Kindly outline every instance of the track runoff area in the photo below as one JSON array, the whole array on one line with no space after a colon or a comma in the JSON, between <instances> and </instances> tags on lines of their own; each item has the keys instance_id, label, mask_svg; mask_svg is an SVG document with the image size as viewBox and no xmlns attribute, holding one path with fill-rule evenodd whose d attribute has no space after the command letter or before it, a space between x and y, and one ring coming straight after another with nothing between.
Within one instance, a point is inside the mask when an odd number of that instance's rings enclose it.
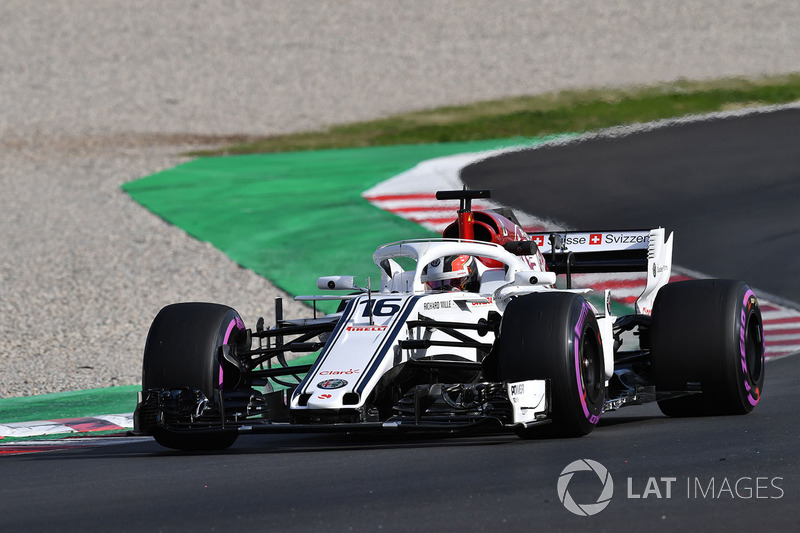
<instances>
[{"instance_id":1,"label":"track runoff area","mask_svg":"<svg viewBox=\"0 0 800 533\"><path fill-rule=\"evenodd\" d=\"M209 158L199 159L124 185L123 189L146 208L200 240L210 242L238 263L273 281L277 286L294 295L312 291L317 276L345 272L364 278L374 275L371 255L377 245L398 240L437 236L453 219L459 202L435 200L435 191L462 189L460 170L477 161L550 143L561 144L584 140L579 135L567 134L543 138L397 146ZM28 398L0 400L9 403L2 412L11 412L12 422L0 415L0 456L112 443L114 439L62 439L71 436L122 436L132 425L132 413L71 417L67 404L56 414L44 407L39 418L30 412L31 422L13 418L14 409ZM759 297L764 323L768 361L800 352L800 311L771 301L768 295ZM611 289L615 306L630 308L645 286L645 273L573 275L574 286ZM570 229L532 213L516 212L524 228L531 233ZM673 266L672 281L704 277L680 266ZM488 200L474 202L473 209L490 209L504 206ZM135 406L135 387L131 387L130 400L117 401L117 406ZM106 390L86 391L86 397L103 397ZM645 130L671 124L671 120L640 127ZM606 236L601 232L590 236L600 243ZM37 398L46 402L51 395Z\"/></svg>"}]
</instances>

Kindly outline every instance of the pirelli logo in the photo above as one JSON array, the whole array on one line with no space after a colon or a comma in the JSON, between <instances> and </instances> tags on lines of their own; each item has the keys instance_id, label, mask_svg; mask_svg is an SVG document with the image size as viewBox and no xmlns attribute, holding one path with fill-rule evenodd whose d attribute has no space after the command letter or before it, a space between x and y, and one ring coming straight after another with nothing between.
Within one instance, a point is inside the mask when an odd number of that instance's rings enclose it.
<instances>
[{"instance_id":1,"label":"pirelli logo","mask_svg":"<svg viewBox=\"0 0 800 533\"><path fill-rule=\"evenodd\" d=\"M347 331L356 332L376 332L385 331L389 326L349 326L345 328Z\"/></svg>"}]
</instances>

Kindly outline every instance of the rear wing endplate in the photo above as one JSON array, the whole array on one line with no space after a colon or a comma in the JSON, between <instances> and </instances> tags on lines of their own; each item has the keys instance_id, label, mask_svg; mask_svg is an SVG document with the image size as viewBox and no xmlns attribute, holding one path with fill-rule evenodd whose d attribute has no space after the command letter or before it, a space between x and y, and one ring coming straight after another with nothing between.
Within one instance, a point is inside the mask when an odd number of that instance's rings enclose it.
<instances>
[{"instance_id":1,"label":"rear wing endplate","mask_svg":"<svg viewBox=\"0 0 800 533\"><path fill-rule=\"evenodd\" d=\"M571 288L571 274L579 273L647 272L647 286L636 302L636 312L642 314L650 314L655 296L659 288L669 282L671 272L672 250L672 233L665 240L665 230L660 228L650 230L537 232L528 234L542 253L550 270L567 276L567 288Z\"/></svg>"}]
</instances>

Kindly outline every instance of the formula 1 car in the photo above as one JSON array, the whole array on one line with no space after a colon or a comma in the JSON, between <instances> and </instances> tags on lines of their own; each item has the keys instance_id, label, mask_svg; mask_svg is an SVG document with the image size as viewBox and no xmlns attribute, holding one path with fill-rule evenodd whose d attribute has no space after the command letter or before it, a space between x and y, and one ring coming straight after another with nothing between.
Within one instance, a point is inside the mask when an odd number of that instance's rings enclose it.
<instances>
[{"instance_id":1,"label":"formula 1 car","mask_svg":"<svg viewBox=\"0 0 800 533\"><path fill-rule=\"evenodd\" d=\"M142 387L134 417L134 434L153 436L163 446L183 450L225 449L244 433L303 431L512 431L524 439L535 436L541 425L561 436L582 436L592 431L603 412L654 400L669 417L749 413L759 401L764 379L764 341L761 315L755 293L742 281L695 280L670 283L672 242L662 230L525 233L511 212L471 210L471 200L490 197L488 189L437 192L437 199L460 200L457 218L438 239L401 241L379 247L372 257L380 273L380 289L357 286L353 276L327 276L318 279L318 288L339 293L296 298L303 301L342 300L338 313L308 319L284 320L278 299L275 327L265 327L263 318L250 330L232 307L209 303L179 303L162 308L151 325L144 351ZM645 271L648 279L631 315L613 316L609 291L572 288L572 274ZM289 365L286 353L318 353L313 365Z\"/></svg>"}]
</instances>

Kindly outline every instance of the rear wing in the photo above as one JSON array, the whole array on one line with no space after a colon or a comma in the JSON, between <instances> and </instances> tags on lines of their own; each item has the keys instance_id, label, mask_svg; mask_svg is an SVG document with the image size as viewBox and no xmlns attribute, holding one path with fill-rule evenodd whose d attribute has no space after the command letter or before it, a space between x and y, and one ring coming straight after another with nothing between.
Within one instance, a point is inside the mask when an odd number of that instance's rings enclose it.
<instances>
[{"instance_id":1,"label":"rear wing","mask_svg":"<svg viewBox=\"0 0 800 533\"><path fill-rule=\"evenodd\" d=\"M607 231L571 231L530 233L531 240L536 243L550 270L558 274L565 274L567 278L567 289L571 288L571 274L578 273L647 272L647 286L636 302L636 313L650 315L657 290L669 281L671 273L672 251L672 233L665 240L665 230L661 228L649 230Z\"/></svg>"}]
</instances>

